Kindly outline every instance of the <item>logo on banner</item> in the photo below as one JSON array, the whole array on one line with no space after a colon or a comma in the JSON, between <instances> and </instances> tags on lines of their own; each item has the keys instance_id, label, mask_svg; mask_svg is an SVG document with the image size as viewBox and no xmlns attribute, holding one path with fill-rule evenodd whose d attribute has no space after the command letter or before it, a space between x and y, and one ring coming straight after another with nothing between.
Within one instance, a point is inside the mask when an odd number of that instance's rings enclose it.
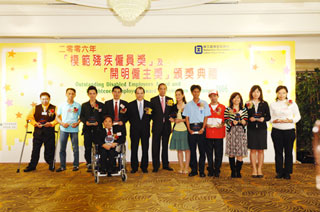
<instances>
[{"instance_id":1,"label":"logo on banner","mask_svg":"<svg viewBox=\"0 0 320 212\"><path fill-rule=\"evenodd\" d=\"M195 54L202 54L203 52L203 46L202 45L198 45L196 46L195 47Z\"/></svg>"}]
</instances>

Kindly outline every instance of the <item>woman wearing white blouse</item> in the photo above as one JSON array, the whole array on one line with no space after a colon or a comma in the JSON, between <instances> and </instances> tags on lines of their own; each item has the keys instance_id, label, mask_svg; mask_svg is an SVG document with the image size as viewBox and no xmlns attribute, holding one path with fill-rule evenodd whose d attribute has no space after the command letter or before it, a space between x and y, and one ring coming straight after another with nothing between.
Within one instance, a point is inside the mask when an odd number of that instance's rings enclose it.
<instances>
[{"instance_id":1,"label":"woman wearing white blouse","mask_svg":"<svg viewBox=\"0 0 320 212\"><path fill-rule=\"evenodd\" d=\"M290 174L292 173L293 159L292 151L295 138L295 125L301 118L297 104L291 100L287 99L288 90L286 86L277 86L276 92L277 96L276 101L270 105L270 110L272 127L272 131L271 135L274 145L275 153L276 171L277 173L276 178L281 179L279 178L290 179ZM285 155L285 162L283 168L283 150Z\"/></svg>"}]
</instances>

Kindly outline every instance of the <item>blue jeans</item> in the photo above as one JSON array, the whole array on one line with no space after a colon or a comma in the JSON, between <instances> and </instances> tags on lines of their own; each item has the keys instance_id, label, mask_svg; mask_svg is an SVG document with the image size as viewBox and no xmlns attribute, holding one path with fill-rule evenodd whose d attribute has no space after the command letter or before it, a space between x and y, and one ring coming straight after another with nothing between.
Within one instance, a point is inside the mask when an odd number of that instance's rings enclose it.
<instances>
[{"instance_id":1,"label":"blue jeans","mask_svg":"<svg viewBox=\"0 0 320 212\"><path fill-rule=\"evenodd\" d=\"M74 157L73 166L75 167L79 167L79 155L78 136L78 132L74 133L71 133L60 131L60 167L65 169L66 167L66 152L67 142L70 134L70 136L72 144L73 154L74 152Z\"/></svg>"}]
</instances>

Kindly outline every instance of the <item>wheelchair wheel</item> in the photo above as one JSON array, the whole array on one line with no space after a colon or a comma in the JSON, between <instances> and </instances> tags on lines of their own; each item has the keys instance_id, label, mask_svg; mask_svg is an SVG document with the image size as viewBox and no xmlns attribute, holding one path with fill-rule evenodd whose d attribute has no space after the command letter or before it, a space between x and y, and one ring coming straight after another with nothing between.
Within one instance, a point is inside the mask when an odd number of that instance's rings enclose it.
<instances>
[{"instance_id":1,"label":"wheelchair wheel","mask_svg":"<svg viewBox=\"0 0 320 212\"><path fill-rule=\"evenodd\" d=\"M126 182L127 180L127 174L123 172L121 176L123 182Z\"/></svg>"},{"instance_id":2,"label":"wheelchair wheel","mask_svg":"<svg viewBox=\"0 0 320 212\"><path fill-rule=\"evenodd\" d=\"M99 179L98 172L97 170L94 170L94 173L95 183L99 184L97 183L99 183Z\"/></svg>"}]
</instances>

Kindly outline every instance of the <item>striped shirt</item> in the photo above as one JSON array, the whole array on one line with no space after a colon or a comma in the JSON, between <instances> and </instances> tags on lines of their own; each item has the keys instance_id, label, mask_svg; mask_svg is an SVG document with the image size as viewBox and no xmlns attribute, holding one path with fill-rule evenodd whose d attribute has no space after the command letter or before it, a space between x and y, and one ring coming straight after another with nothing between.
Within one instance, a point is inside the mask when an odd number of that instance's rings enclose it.
<instances>
[{"instance_id":1,"label":"striped shirt","mask_svg":"<svg viewBox=\"0 0 320 212\"><path fill-rule=\"evenodd\" d=\"M233 122L234 120L239 121L243 120L248 121L248 112L246 108L245 107L241 109L237 112L234 112L234 109L233 109L229 107L225 109L224 115L226 127L226 130L229 132L232 126L234 126ZM246 126L243 126L244 130L246 130ZM241 123L238 123L238 125L241 125Z\"/></svg>"}]
</instances>

